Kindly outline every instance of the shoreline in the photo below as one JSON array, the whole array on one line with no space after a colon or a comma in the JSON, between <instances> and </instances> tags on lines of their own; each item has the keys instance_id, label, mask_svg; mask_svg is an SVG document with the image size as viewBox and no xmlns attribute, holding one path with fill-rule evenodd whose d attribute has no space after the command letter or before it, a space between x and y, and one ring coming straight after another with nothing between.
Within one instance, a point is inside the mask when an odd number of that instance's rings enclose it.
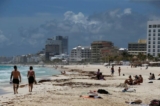
<instances>
[{"instance_id":1,"label":"shoreline","mask_svg":"<svg viewBox=\"0 0 160 106\"><path fill-rule=\"evenodd\" d=\"M6 88L6 92L12 92L12 93L3 95L3 99L0 99L0 104L10 103L10 104L18 106L26 105L30 105L32 104L33 106L40 105L44 105L53 106L53 104L57 106L70 106L73 104L77 104L76 106L92 105L99 106L105 106L103 105L112 106L127 106L129 105L124 102L127 101L133 101L136 99L141 99L143 104L149 104L152 99L158 99L160 95L159 90L160 85L158 80L157 80L152 81L155 83L149 84L148 81L149 73L154 72L157 79L160 72L158 67L149 67L146 71L145 67L142 67L132 68L129 66L120 66L122 70L120 74L125 74L125 76L118 76L118 70L117 70L119 66L115 66L115 75L112 77L108 76L110 75L110 68L105 67L102 65L64 65L62 68L60 64L60 66L58 66L57 70L62 71L66 70L66 75L56 75L52 76L50 81L45 81L41 83L38 83L38 85L34 85L33 92L30 94L28 91L28 86L26 86L26 85L21 88L19 88L19 94L17 95L13 95L13 91L11 88ZM123 93L122 90L125 88L121 87L116 87L121 83L123 83L125 79L127 79L129 75L135 76L133 75L140 75L138 74L142 74L144 81L141 85L136 85L131 88L136 89L136 92L127 92ZM99 89L103 89L108 91L111 95L107 95L99 94L97 94L103 98L104 99L98 100L99 99L92 100L85 98L79 97L85 95L83 96L88 95L88 92L92 91L96 91ZM105 80L98 80L94 79L94 75L93 74L97 72L97 69L101 69L100 70L105 76ZM17 105L16 103L17 99L14 99L18 97L19 98L18 103ZM45 104L41 101L45 100L46 102ZM48 66L53 68L53 66ZM154 88L154 92L152 92L153 90Z\"/></svg>"}]
</instances>

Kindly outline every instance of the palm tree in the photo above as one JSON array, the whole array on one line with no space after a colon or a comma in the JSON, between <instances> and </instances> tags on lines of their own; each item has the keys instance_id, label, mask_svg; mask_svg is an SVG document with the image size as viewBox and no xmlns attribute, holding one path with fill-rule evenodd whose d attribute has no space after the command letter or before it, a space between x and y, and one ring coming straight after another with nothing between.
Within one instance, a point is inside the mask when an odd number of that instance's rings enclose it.
<instances>
[{"instance_id":1,"label":"palm tree","mask_svg":"<svg viewBox=\"0 0 160 106\"><path fill-rule=\"evenodd\" d=\"M147 56L149 60L153 60L154 58L151 54L147 54Z\"/></svg>"}]
</instances>

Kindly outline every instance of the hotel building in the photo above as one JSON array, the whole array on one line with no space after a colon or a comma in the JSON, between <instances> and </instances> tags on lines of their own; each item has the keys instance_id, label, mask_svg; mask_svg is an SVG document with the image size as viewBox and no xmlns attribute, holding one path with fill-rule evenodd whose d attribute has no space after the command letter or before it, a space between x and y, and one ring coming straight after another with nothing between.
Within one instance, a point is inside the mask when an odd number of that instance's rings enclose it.
<instances>
[{"instance_id":1,"label":"hotel building","mask_svg":"<svg viewBox=\"0 0 160 106\"><path fill-rule=\"evenodd\" d=\"M91 48L89 47L85 47L80 46L73 48L71 51L70 57L70 61L78 61L76 62L84 60L89 60L91 56Z\"/></svg>"},{"instance_id":2,"label":"hotel building","mask_svg":"<svg viewBox=\"0 0 160 106\"><path fill-rule=\"evenodd\" d=\"M145 55L146 55L146 40L140 40L142 39L138 40L138 43L128 43L128 53L132 55L139 55L137 54L141 53Z\"/></svg>"},{"instance_id":3,"label":"hotel building","mask_svg":"<svg viewBox=\"0 0 160 106\"><path fill-rule=\"evenodd\" d=\"M149 54L155 57L157 57L160 52L160 21L148 21L147 26L147 54Z\"/></svg>"},{"instance_id":4,"label":"hotel building","mask_svg":"<svg viewBox=\"0 0 160 106\"><path fill-rule=\"evenodd\" d=\"M91 58L92 62L96 62L99 61L97 62L101 61L101 49L104 48L109 48L113 47L113 43L109 41L95 41L91 43Z\"/></svg>"},{"instance_id":5,"label":"hotel building","mask_svg":"<svg viewBox=\"0 0 160 106\"><path fill-rule=\"evenodd\" d=\"M46 60L48 60L55 55L66 54L68 54L68 37L66 36L56 36L52 38L48 38L46 42L45 49L45 54Z\"/></svg>"}]
</instances>

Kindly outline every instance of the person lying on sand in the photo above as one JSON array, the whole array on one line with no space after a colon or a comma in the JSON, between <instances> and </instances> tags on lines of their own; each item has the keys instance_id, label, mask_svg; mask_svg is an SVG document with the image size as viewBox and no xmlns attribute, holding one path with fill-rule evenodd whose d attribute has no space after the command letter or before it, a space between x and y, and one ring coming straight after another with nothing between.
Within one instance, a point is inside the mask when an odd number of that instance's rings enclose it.
<instances>
[{"instance_id":1,"label":"person lying on sand","mask_svg":"<svg viewBox=\"0 0 160 106\"><path fill-rule=\"evenodd\" d=\"M129 85L133 85L133 80L130 74L129 79L126 79L124 83Z\"/></svg>"}]
</instances>

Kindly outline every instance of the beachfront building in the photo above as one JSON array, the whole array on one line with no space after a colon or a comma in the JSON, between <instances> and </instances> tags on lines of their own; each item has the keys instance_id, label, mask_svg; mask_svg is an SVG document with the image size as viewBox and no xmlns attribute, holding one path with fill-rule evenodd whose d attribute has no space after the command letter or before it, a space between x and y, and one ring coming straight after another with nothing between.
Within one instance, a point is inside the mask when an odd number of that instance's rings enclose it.
<instances>
[{"instance_id":1,"label":"beachfront building","mask_svg":"<svg viewBox=\"0 0 160 106\"><path fill-rule=\"evenodd\" d=\"M71 50L70 59L70 61L78 62L81 61L86 61L90 59L91 55L91 48L90 47L86 47L78 46L74 48Z\"/></svg>"},{"instance_id":2,"label":"beachfront building","mask_svg":"<svg viewBox=\"0 0 160 106\"><path fill-rule=\"evenodd\" d=\"M95 41L91 43L91 58L92 62L97 62L101 61L101 52L100 52L102 48L109 48L113 47L113 43L109 41Z\"/></svg>"},{"instance_id":3,"label":"beachfront building","mask_svg":"<svg viewBox=\"0 0 160 106\"><path fill-rule=\"evenodd\" d=\"M109 63L111 57L119 56L120 54L119 48L113 46L111 47L105 47L101 49L100 48L100 52L101 56L100 56L102 60L106 63L107 61Z\"/></svg>"},{"instance_id":4,"label":"beachfront building","mask_svg":"<svg viewBox=\"0 0 160 106\"><path fill-rule=\"evenodd\" d=\"M137 43L128 43L128 53L132 55L139 55L137 54L141 53L145 55L146 55L146 47L147 43L146 45L146 40L139 39Z\"/></svg>"},{"instance_id":5,"label":"beachfront building","mask_svg":"<svg viewBox=\"0 0 160 106\"><path fill-rule=\"evenodd\" d=\"M66 36L56 36L52 38L48 38L46 42L45 49L45 56L46 60L48 60L55 55L66 54L68 54L68 37Z\"/></svg>"},{"instance_id":6,"label":"beachfront building","mask_svg":"<svg viewBox=\"0 0 160 106\"><path fill-rule=\"evenodd\" d=\"M160 21L148 21L147 26L147 54L149 54L155 57L159 56L157 55L160 54Z\"/></svg>"}]
</instances>

